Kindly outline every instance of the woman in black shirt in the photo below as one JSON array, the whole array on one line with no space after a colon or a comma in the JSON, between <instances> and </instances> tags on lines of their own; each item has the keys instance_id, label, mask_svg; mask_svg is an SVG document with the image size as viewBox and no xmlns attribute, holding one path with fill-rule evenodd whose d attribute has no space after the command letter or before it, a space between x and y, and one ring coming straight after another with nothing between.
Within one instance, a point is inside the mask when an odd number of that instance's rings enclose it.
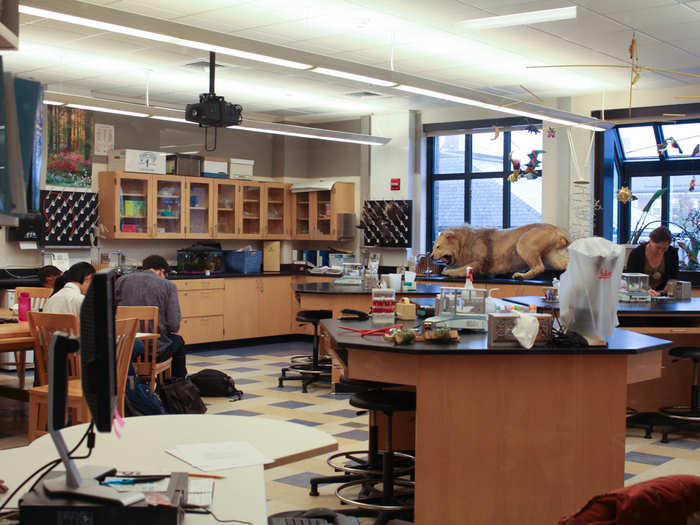
<instances>
[{"instance_id":1,"label":"woman in black shirt","mask_svg":"<svg viewBox=\"0 0 700 525\"><path fill-rule=\"evenodd\" d=\"M641 244L630 253L626 268L626 272L643 273L649 275L650 292L651 296L657 296L671 287L678 276L679 262L677 248L670 246L671 238L670 232L665 226L660 226L651 232L649 242Z\"/></svg>"}]
</instances>

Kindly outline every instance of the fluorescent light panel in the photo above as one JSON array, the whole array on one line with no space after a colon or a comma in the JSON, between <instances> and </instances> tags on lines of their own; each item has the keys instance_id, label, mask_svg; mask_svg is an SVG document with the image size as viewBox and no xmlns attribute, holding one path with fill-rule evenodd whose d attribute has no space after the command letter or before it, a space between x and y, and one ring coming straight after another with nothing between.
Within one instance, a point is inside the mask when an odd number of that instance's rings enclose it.
<instances>
[{"instance_id":1,"label":"fluorescent light panel","mask_svg":"<svg viewBox=\"0 0 700 525\"><path fill-rule=\"evenodd\" d=\"M518 13L507 15L481 18L462 21L457 24L463 28L480 30L525 25L577 18L576 17L577 13L575 6L567 7Z\"/></svg>"},{"instance_id":2,"label":"fluorescent light panel","mask_svg":"<svg viewBox=\"0 0 700 525\"><path fill-rule=\"evenodd\" d=\"M362 75L355 74L337 70L320 67L314 67L311 71L325 75L357 81L379 86L384 87L392 87L397 85L397 82L388 81Z\"/></svg>"},{"instance_id":3,"label":"fluorescent light panel","mask_svg":"<svg viewBox=\"0 0 700 525\"><path fill-rule=\"evenodd\" d=\"M151 115L150 118L151 118L159 120L176 122L188 124L197 124L194 122L192 122L185 119L180 118L163 116L155 115ZM178 110L181 111L183 110Z\"/></svg>"},{"instance_id":4,"label":"fluorescent light panel","mask_svg":"<svg viewBox=\"0 0 700 525\"><path fill-rule=\"evenodd\" d=\"M337 133L337 136L327 134L329 130L318 129L318 134L314 128L308 128L309 132L287 130L280 127L287 126L273 123L266 123L260 128L249 125L245 125L229 126L228 129L265 133L306 138L324 140L375 146L381 146L389 141L383 137L360 136L355 137L348 133L349 136L343 137L343 132L336 132L330 131L330 133ZM304 129L302 126L291 126L289 127ZM280 126L279 128L275 129L276 126Z\"/></svg>"},{"instance_id":5,"label":"fluorescent light panel","mask_svg":"<svg viewBox=\"0 0 700 525\"><path fill-rule=\"evenodd\" d=\"M95 106L84 105L80 104L66 104L66 107L74 108L78 109L89 110L106 113L110 113L128 116L139 117L148 117L149 115L145 113L134 112L114 109Z\"/></svg>"},{"instance_id":6,"label":"fluorescent light panel","mask_svg":"<svg viewBox=\"0 0 700 525\"><path fill-rule=\"evenodd\" d=\"M600 127L563 119L549 117L545 115L519 110L515 108L486 103L468 98L456 96L412 86L404 85L399 85L394 88L402 91L440 99L461 104L479 107L486 109L532 118L552 123L567 126L571 126L592 131L605 131L605 128Z\"/></svg>"},{"instance_id":7,"label":"fluorescent light panel","mask_svg":"<svg viewBox=\"0 0 700 525\"><path fill-rule=\"evenodd\" d=\"M45 100L47 99L43 100L43 104L48 105L63 105L66 103L62 102L50 100Z\"/></svg>"},{"instance_id":8,"label":"fluorescent light panel","mask_svg":"<svg viewBox=\"0 0 700 525\"><path fill-rule=\"evenodd\" d=\"M216 52L227 55L281 66L296 69L310 69L312 65L302 63L219 46L201 42L193 41L119 25L104 22L28 6L20 5L19 12L25 14L36 16L106 31L162 42L208 51Z\"/></svg>"}]
</instances>

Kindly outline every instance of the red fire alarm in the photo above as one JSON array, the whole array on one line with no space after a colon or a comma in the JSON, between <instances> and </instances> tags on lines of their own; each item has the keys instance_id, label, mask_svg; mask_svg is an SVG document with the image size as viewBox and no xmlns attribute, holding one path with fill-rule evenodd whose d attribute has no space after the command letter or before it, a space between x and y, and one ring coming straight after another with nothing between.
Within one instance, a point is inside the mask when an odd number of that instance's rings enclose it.
<instances>
[{"instance_id":1,"label":"red fire alarm","mask_svg":"<svg viewBox=\"0 0 700 525\"><path fill-rule=\"evenodd\" d=\"M390 179L390 188L392 191L396 191L400 190L400 179L398 178L394 178Z\"/></svg>"}]
</instances>

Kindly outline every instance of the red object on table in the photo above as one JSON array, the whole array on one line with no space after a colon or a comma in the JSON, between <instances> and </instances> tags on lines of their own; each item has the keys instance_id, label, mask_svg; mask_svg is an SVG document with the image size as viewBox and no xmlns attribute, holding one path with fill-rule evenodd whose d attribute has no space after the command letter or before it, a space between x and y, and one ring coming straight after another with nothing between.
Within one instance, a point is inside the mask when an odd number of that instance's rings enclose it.
<instances>
[{"instance_id":1,"label":"red object on table","mask_svg":"<svg viewBox=\"0 0 700 525\"><path fill-rule=\"evenodd\" d=\"M360 333L362 336L369 335L382 335L388 332L389 330L402 327L403 326L398 324L374 329L361 329L344 326L339 326L339 328Z\"/></svg>"}]
</instances>

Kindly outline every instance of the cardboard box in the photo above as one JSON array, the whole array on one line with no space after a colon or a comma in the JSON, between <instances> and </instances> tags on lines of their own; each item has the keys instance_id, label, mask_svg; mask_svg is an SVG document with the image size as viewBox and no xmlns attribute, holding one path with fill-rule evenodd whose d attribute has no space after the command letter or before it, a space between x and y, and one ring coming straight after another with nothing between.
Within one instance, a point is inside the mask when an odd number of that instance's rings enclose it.
<instances>
[{"instance_id":1,"label":"cardboard box","mask_svg":"<svg viewBox=\"0 0 700 525\"><path fill-rule=\"evenodd\" d=\"M229 158L229 174L230 178L243 179L252 179L253 176L254 160L241 159Z\"/></svg>"},{"instance_id":2,"label":"cardboard box","mask_svg":"<svg viewBox=\"0 0 700 525\"><path fill-rule=\"evenodd\" d=\"M226 158L210 157L204 157L202 164L202 176L208 177L227 178L228 174L228 161Z\"/></svg>"},{"instance_id":3,"label":"cardboard box","mask_svg":"<svg viewBox=\"0 0 700 525\"><path fill-rule=\"evenodd\" d=\"M280 263L281 259L280 252L281 245L280 241L267 241L263 243L263 271L268 272L266 271L276 272L280 271Z\"/></svg>"},{"instance_id":4,"label":"cardboard box","mask_svg":"<svg viewBox=\"0 0 700 525\"><path fill-rule=\"evenodd\" d=\"M141 173L145 173L166 174L166 154L161 152L137 150L133 149L123 149L121 150L111 150L108 155L107 164L108 171L115 171Z\"/></svg>"}]
</instances>

